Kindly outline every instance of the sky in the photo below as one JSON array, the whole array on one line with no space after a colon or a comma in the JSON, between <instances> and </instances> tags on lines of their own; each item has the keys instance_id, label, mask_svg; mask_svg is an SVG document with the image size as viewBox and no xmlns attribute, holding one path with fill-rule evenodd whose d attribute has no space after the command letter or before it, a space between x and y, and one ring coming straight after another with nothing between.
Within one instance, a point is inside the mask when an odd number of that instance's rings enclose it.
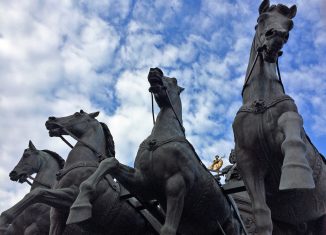
<instances>
[{"instance_id":1,"label":"sky","mask_svg":"<svg viewBox=\"0 0 326 235\"><path fill-rule=\"evenodd\" d=\"M167 76L176 77L179 84L186 89L181 95L183 107L183 119L187 137L193 144L204 163L208 165L216 154L227 157L234 146L232 123L236 113L241 105L241 92L258 14L259 0L183 0L157 1L127 0L120 1L108 0L95 1L91 0L34 1L0 0L0 160L0 212L12 206L30 190L28 185L10 181L8 175L18 162L30 139L40 149L49 149L66 158L70 148L58 138L50 138L44 124L49 116L66 116L82 109L87 112L101 111L97 119L108 124L116 145L116 157L125 164L132 165L139 145L150 133L152 127L151 104L147 75L150 67L160 67ZM293 97L304 120L304 128L321 153L326 154L326 58L326 3L322 0L283 0L283 4L290 6L296 3L298 10L288 43L283 48L284 53L280 60L280 68L286 92ZM156 106L155 113L159 111Z\"/></svg>"}]
</instances>

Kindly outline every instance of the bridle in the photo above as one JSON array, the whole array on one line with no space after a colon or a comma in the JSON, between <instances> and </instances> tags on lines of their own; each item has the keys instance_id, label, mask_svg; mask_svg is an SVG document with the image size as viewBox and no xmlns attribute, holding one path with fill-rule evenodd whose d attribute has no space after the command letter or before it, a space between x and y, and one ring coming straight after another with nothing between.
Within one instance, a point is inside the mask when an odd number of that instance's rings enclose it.
<instances>
[{"instance_id":1,"label":"bridle","mask_svg":"<svg viewBox=\"0 0 326 235\"><path fill-rule=\"evenodd\" d=\"M44 183L38 180L30 175L27 175L27 178L23 181L25 182L31 186L36 182L36 183L40 184L40 185L50 189L51 188L53 187L49 184ZM28 180L29 179L33 181L33 183Z\"/></svg>"},{"instance_id":2,"label":"bridle","mask_svg":"<svg viewBox=\"0 0 326 235\"><path fill-rule=\"evenodd\" d=\"M109 156L108 156L105 154L98 152L93 146L86 142L81 139L75 135L64 126L59 123L56 123L56 125L63 129L66 133L78 142L86 146L87 147L98 157L99 161L101 161L106 158L113 157L115 157L114 156L108 148L109 154ZM65 139L62 135L59 135L59 136L69 147L73 149L73 145L69 143L69 141Z\"/></svg>"},{"instance_id":3,"label":"bridle","mask_svg":"<svg viewBox=\"0 0 326 235\"><path fill-rule=\"evenodd\" d=\"M259 41L262 46L261 46L256 49L256 53L254 61L249 71L248 76L246 76L245 82L242 89L242 90L241 94L243 98L243 95L244 91L251 77L251 75L259 57L261 56L263 51L267 49L267 46L261 43L260 39L258 38ZM278 80L280 83L283 91L285 94L285 91L281 76L279 66L279 62L278 64L279 57L284 53L281 51L279 51L278 54L276 61L277 72L278 76Z\"/></svg>"},{"instance_id":4,"label":"bridle","mask_svg":"<svg viewBox=\"0 0 326 235\"><path fill-rule=\"evenodd\" d=\"M223 188L221 184L216 178L212 176L217 184L221 189L226 198L226 199L230 204L234 211L233 213L235 213L239 221L245 235L247 235L248 234L246 230L245 226L239 214L238 212L237 214L237 209L229 197L229 196L224 193ZM161 88L165 90L167 97L175 116L178 121L181 128L185 136L185 129L183 126L176 113L172 103L166 86L161 86ZM197 154L192 144L188 141L187 141L185 137L183 137L193 150L197 159L199 162L209 174L211 174L201 160ZM155 125L154 105L153 98L153 91L156 89L150 86L149 91L151 93L152 109L153 124ZM222 233L226 235L226 234L221 225L218 223L219 228ZM172 138L172 139L166 141L162 144L169 142L178 140L176 139L178 138ZM154 151L154 148L149 150ZM159 145L154 146L157 148L158 146Z\"/></svg>"},{"instance_id":5,"label":"bridle","mask_svg":"<svg viewBox=\"0 0 326 235\"><path fill-rule=\"evenodd\" d=\"M31 186L33 186L33 185L35 182L42 186L43 186L50 189L51 187L52 189L52 185L45 183L44 183L40 181L34 177L31 176L31 174L25 174L27 175L26 180L25 178L23 182L25 182ZM28 179L32 180L32 182L28 180Z\"/></svg>"},{"instance_id":6,"label":"bridle","mask_svg":"<svg viewBox=\"0 0 326 235\"><path fill-rule=\"evenodd\" d=\"M164 90L167 97L172 110L181 128L184 135L185 135L185 129L181 121L178 116L172 103L170 97L168 90L166 86L162 85L163 86L159 86L161 87L159 88ZM149 91L151 94L151 102L152 112L153 124L154 126L156 122L155 122L154 105L154 93L153 95L155 88L150 86Z\"/></svg>"}]
</instances>

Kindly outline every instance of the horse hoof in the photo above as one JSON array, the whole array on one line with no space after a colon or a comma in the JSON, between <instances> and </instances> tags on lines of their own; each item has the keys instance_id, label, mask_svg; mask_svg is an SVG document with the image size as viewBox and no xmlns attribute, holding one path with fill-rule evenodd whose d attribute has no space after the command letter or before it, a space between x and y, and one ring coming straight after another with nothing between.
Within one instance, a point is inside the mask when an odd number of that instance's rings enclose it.
<instances>
[{"instance_id":1,"label":"horse hoof","mask_svg":"<svg viewBox=\"0 0 326 235\"><path fill-rule=\"evenodd\" d=\"M92 205L89 203L81 205L73 205L70 209L70 211L66 224L70 224L79 223L87 220L91 218L92 216Z\"/></svg>"}]
</instances>

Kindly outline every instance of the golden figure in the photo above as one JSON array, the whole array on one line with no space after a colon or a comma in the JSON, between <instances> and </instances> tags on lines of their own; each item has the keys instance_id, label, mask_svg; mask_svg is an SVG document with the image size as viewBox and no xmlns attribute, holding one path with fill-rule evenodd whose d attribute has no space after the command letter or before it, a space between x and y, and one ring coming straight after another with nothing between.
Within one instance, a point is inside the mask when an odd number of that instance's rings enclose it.
<instances>
[{"instance_id":1,"label":"golden figure","mask_svg":"<svg viewBox=\"0 0 326 235\"><path fill-rule=\"evenodd\" d=\"M219 171L223 164L223 160L217 155L216 155L214 160L213 161L212 165L208 168L210 171L219 172Z\"/></svg>"}]
</instances>

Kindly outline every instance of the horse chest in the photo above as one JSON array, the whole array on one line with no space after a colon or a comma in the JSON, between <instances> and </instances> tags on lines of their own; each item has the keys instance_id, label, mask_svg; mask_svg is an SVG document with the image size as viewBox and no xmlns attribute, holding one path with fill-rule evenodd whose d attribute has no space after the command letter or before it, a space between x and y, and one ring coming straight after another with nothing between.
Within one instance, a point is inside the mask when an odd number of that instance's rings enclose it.
<instances>
[{"instance_id":1,"label":"horse chest","mask_svg":"<svg viewBox=\"0 0 326 235\"><path fill-rule=\"evenodd\" d=\"M233 124L233 128L236 140L240 147L244 147L248 148L249 146L253 147L258 148L260 147L259 143L266 139L273 145L274 145L273 141L278 133L274 130L277 130L277 123L273 114L267 110L266 112L262 113L255 114L249 113L238 113Z\"/></svg>"}]
</instances>

